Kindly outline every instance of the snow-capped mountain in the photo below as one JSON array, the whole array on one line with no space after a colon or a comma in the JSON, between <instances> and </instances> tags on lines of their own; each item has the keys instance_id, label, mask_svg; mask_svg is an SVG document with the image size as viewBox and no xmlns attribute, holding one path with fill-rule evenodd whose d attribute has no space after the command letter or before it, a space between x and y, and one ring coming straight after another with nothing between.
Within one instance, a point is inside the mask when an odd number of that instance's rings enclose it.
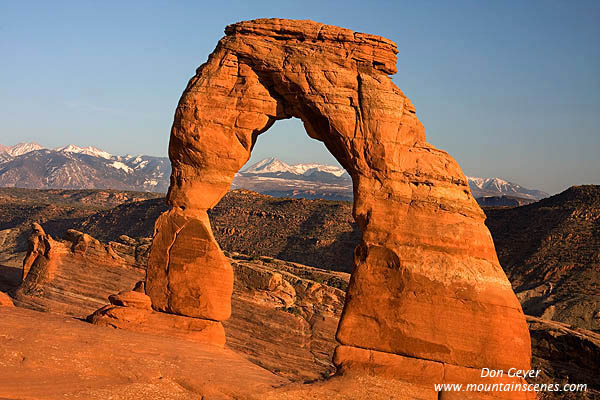
<instances>
[{"instance_id":1,"label":"snow-capped mountain","mask_svg":"<svg viewBox=\"0 0 600 400\"><path fill-rule=\"evenodd\" d=\"M290 165L274 157L262 160L241 171L238 175L247 176L251 175L262 176L279 177L291 179L306 180L330 180L337 181L342 180L349 181L350 177L342 167L315 163L301 164L296 164Z\"/></svg>"},{"instance_id":2,"label":"snow-capped mountain","mask_svg":"<svg viewBox=\"0 0 600 400\"><path fill-rule=\"evenodd\" d=\"M276 158L266 158L246 168L235 176L233 188L243 188L277 196L341 199L351 200L352 196L352 184L351 179L345 170L338 166L318 164L302 164L290 165ZM537 190L525 188L517 184L506 181L497 177L491 178L468 177L468 182L473 195L482 204L519 204L538 200L547 197L547 193ZM492 203L488 197L498 197ZM486 198L487 202L482 201Z\"/></svg>"},{"instance_id":3,"label":"snow-capped mountain","mask_svg":"<svg viewBox=\"0 0 600 400\"><path fill-rule=\"evenodd\" d=\"M289 164L276 158L266 158L242 170L235 177L231 188L242 188L279 197L310 198L321 198L335 200L352 200L352 182L350 177L342 167L315 163Z\"/></svg>"},{"instance_id":4,"label":"snow-capped mountain","mask_svg":"<svg viewBox=\"0 0 600 400\"><path fill-rule=\"evenodd\" d=\"M267 158L260 161L241 171L242 173L251 174L277 173L292 172L290 165L273 157L274 158Z\"/></svg>"},{"instance_id":5,"label":"snow-capped mountain","mask_svg":"<svg viewBox=\"0 0 600 400\"><path fill-rule=\"evenodd\" d=\"M84 154L103 158L107 159L111 159L113 156L109 153L101 150L93 146L81 147L71 144L54 149L58 152L64 152L80 154Z\"/></svg>"},{"instance_id":6,"label":"snow-capped mountain","mask_svg":"<svg viewBox=\"0 0 600 400\"><path fill-rule=\"evenodd\" d=\"M52 150L35 143L22 143L10 147L4 146L0 147L0 186L46 189L54 188L77 189L113 189L139 191L166 192L168 188L171 169L169 160L165 157L140 156L114 156L107 152L91 146L82 147L71 144Z\"/></svg>"},{"instance_id":7,"label":"snow-capped mountain","mask_svg":"<svg viewBox=\"0 0 600 400\"><path fill-rule=\"evenodd\" d=\"M470 188L473 195L476 198L488 196L501 196L503 195L523 198L533 200L539 200L549 196L548 193L538 190L525 188L519 185L496 177L490 178L467 177Z\"/></svg>"},{"instance_id":8,"label":"snow-capped mountain","mask_svg":"<svg viewBox=\"0 0 600 400\"><path fill-rule=\"evenodd\" d=\"M0 153L4 153L9 156L16 157L27 153L32 151L44 149L44 147L34 142L27 143L19 143L13 146L0 146Z\"/></svg>"},{"instance_id":9,"label":"snow-capped mountain","mask_svg":"<svg viewBox=\"0 0 600 400\"><path fill-rule=\"evenodd\" d=\"M48 149L36 143L20 143L13 146L0 146L0 187L19 187L44 189L55 188L78 189L112 189L159 192L167 192L171 170L168 158L139 155L114 156L107 152L92 146L81 147L71 144L53 149ZM243 188L279 197L318 198L345 200L352 200L352 180L342 167L315 163L288 164L274 157L262 160L242 170L235 177L231 188ZM538 200L548 196L545 192L526 188L499 178L487 178L467 177L473 196L480 200L484 198L504 196L519 199Z\"/></svg>"},{"instance_id":10,"label":"snow-capped mountain","mask_svg":"<svg viewBox=\"0 0 600 400\"><path fill-rule=\"evenodd\" d=\"M308 164L298 164L290 165L274 157L264 159L254 164L241 172L243 174L275 174L288 173L306 177L318 172L327 173L337 177L341 177L347 173L343 168L334 166L314 163Z\"/></svg>"}]
</instances>

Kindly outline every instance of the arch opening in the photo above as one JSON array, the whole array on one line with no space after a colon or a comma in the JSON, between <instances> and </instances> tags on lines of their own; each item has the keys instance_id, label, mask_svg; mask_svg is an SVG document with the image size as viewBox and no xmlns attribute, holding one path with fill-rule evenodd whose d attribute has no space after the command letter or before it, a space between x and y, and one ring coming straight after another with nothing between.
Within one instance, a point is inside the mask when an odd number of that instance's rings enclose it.
<instances>
[{"instance_id":1,"label":"arch opening","mask_svg":"<svg viewBox=\"0 0 600 400\"><path fill-rule=\"evenodd\" d=\"M353 263L353 250L360 239L360 233L353 219L351 201L309 200L305 197L332 197L331 187L344 182L345 194L351 196L351 179L348 175L341 179L327 172L328 183L302 173L309 162L332 163L334 159L322 143L307 136L300 121L292 119L278 121L267 131L258 136L249 161L242 167L241 172L258 164L257 168L248 173L236 174L232 188L216 206L208 212L215 238L232 266L234 273L234 288L231 300L232 317L223 323L230 348L245 354L265 368L279 375L296 380L315 380L331 374L336 370L331 360L336 346L335 336ZM304 151L300 153L298 145L320 153L318 158ZM289 146L292 141L297 153L286 152L285 144ZM314 194L316 185L327 185L319 192ZM247 191L242 189L265 193L267 196Z\"/></svg>"}]
</instances>

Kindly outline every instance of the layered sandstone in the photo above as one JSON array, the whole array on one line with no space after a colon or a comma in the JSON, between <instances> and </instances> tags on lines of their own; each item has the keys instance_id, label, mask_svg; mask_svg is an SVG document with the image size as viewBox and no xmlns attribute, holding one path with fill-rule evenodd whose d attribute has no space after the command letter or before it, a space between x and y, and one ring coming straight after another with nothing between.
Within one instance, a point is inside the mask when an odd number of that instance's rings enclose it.
<instances>
[{"instance_id":1,"label":"layered sandstone","mask_svg":"<svg viewBox=\"0 0 600 400\"><path fill-rule=\"evenodd\" d=\"M109 296L110 305L103 306L86 319L93 324L169 337L176 337L191 341L223 347L225 340L224 326L227 331L227 347L247 356L249 360L280 376L293 380L315 380L332 374L336 371L331 361L336 347L335 333L344 302L344 291L338 288L345 286L349 278L348 274L331 272L266 257L258 259L233 252L228 260L234 268L235 276L231 318L223 323L216 321L152 311L149 297L142 293L143 285L137 285L133 291L124 291L118 294Z\"/></svg>"},{"instance_id":2,"label":"layered sandstone","mask_svg":"<svg viewBox=\"0 0 600 400\"><path fill-rule=\"evenodd\" d=\"M137 246L114 242L104 244L87 234L73 230L68 230L64 240L56 240L46 233L40 225L34 222L29 240L29 248L23 263L23 275L21 283L15 291L15 304L39 310L58 312L83 317L105 304L107 297L126 288L133 287L135 283L144 277L144 270L136 262L136 250Z\"/></svg>"},{"instance_id":3,"label":"layered sandstone","mask_svg":"<svg viewBox=\"0 0 600 400\"><path fill-rule=\"evenodd\" d=\"M217 320L227 319L232 285L231 270L213 238L206 212L217 204L230 187L235 173L246 163L257 138L277 120L294 117L301 119L309 136L322 142L354 179L354 216L363 234L355 253L355 265L337 335L338 341L346 346L465 368L528 369L530 362L530 341L523 313L497 258L483 214L469 190L466 179L457 163L446 153L426 143L423 128L409 99L394 84L388 75L396 73L396 46L391 40L309 21L265 19L238 23L227 27L225 36L188 84L177 107L168 150L173 169L168 199L172 209L158 219L149 263L146 290L155 308L172 313ZM355 363L356 352L342 352L335 361L342 370Z\"/></svg>"},{"instance_id":4,"label":"layered sandstone","mask_svg":"<svg viewBox=\"0 0 600 400\"><path fill-rule=\"evenodd\" d=\"M315 380L331 375L336 371L332 363L332 357L336 346L335 333L344 303L344 291L337 288L345 286L349 274L331 272L266 257L257 260L238 254L232 254L231 262L235 273L234 292L232 298L232 317L223 323L226 330L228 347L246 355L253 362L279 375L292 380Z\"/></svg>"}]
</instances>

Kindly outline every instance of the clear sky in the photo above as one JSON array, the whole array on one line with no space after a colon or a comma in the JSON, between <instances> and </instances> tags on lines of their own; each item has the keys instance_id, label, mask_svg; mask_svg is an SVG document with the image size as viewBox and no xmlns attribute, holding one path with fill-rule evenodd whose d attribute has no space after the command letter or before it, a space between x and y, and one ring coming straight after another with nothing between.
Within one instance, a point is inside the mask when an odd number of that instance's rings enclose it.
<instances>
[{"instance_id":1,"label":"clear sky","mask_svg":"<svg viewBox=\"0 0 600 400\"><path fill-rule=\"evenodd\" d=\"M600 182L600 1L338 1L138 1L0 1L0 144L11 145L21 141L36 141L51 148L66 144L92 145L115 154L144 154L165 156L174 110L188 79L213 50L226 25L242 20L264 17L308 19L392 38L398 45L398 72L392 79L415 104L418 116L425 126L428 141L452 154L468 175L485 177L498 176L528 187L555 193L575 184ZM298 120L280 121L259 139L252 160L274 155L288 162L333 162L322 144L308 138Z\"/></svg>"}]
</instances>

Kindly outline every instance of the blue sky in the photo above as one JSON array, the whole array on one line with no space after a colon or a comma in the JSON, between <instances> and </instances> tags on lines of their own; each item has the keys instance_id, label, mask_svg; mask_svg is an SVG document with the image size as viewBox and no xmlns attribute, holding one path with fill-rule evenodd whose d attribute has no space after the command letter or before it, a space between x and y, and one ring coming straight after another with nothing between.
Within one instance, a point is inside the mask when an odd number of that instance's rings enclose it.
<instances>
[{"instance_id":1,"label":"blue sky","mask_svg":"<svg viewBox=\"0 0 600 400\"><path fill-rule=\"evenodd\" d=\"M429 142L449 152L469 175L486 177L497 176L554 194L574 184L600 183L600 2L594 1L354 1L249 2L153 1L24 1L0 1L0 144L11 145L21 141L36 141L50 148L66 144L93 145L115 154L138 153L166 156L169 133L175 107L188 80L216 45L226 25L237 21L262 17L309 19L387 37L398 43L398 72L392 79L414 103L420 120L424 123ZM252 160L274 155L288 162L334 162L322 144L308 138L298 120L281 121L259 138Z\"/></svg>"}]
</instances>

